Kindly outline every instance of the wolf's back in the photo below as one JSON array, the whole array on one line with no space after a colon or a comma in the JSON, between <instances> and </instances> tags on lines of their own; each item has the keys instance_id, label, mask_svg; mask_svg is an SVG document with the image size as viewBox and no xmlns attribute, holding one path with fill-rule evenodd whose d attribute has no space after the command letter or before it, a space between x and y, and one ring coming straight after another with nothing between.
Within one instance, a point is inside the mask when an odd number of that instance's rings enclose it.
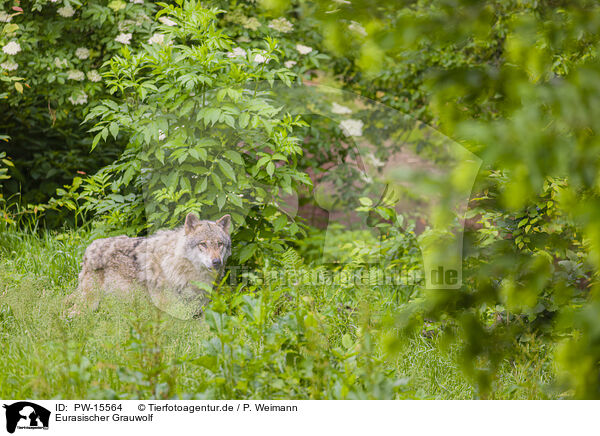
<instances>
[{"instance_id":1,"label":"wolf's back","mask_svg":"<svg viewBox=\"0 0 600 436\"><path fill-rule=\"evenodd\" d=\"M124 236L113 237L95 240L86 249L83 260L83 268L91 271L95 271L103 269L113 264L124 257L135 257L135 253L139 246L144 242L144 238L132 238Z\"/></svg>"},{"instance_id":2,"label":"wolf's back","mask_svg":"<svg viewBox=\"0 0 600 436\"><path fill-rule=\"evenodd\" d=\"M146 238L132 238L124 236L94 240L86 249L83 258L82 268L78 277L78 290L70 297L75 303L71 309L68 316L73 316L79 312L79 303L95 308L98 306L102 292L115 289L126 290L139 279L140 267L138 259L145 249Z\"/></svg>"}]
</instances>

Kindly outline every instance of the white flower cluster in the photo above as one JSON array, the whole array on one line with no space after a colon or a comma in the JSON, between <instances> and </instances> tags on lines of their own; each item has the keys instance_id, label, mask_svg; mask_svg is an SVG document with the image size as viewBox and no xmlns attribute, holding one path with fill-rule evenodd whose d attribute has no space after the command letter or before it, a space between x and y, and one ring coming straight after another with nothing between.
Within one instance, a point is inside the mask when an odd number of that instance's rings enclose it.
<instances>
[{"instance_id":1,"label":"white flower cluster","mask_svg":"<svg viewBox=\"0 0 600 436\"><path fill-rule=\"evenodd\" d=\"M384 162L378 158L372 153L368 153L367 156L366 155L368 161L376 167L383 167L385 164L385 162Z\"/></svg>"},{"instance_id":2,"label":"white flower cluster","mask_svg":"<svg viewBox=\"0 0 600 436\"><path fill-rule=\"evenodd\" d=\"M68 79L77 81L81 81L85 79L85 75L82 71L78 70L69 70L67 73L67 75Z\"/></svg>"},{"instance_id":3,"label":"white flower cluster","mask_svg":"<svg viewBox=\"0 0 600 436\"><path fill-rule=\"evenodd\" d=\"M340 126L343 132L346 136L357 137L362 136L362 131L364 124L362 120L348 119L341 122Z\"/></svg>"},{"instance_id":4,"label":"white flower cluster","mask_svg":"<svg viewBox=\"0 0 600 436\"><path fill-rule=\"evenodd\" d=\"M253 17L247 17L247 18L242 24L243 27L250 30L256 31L262 24L257 18Z\"/></svg>"},{"instance_id":5,"label":"white flower cluster","mask_svg":"<svg viewBox=\"0 0 600 436\"><path fill-rule=\"evenodd\" d=\"M155 33L148 39L148 43L151 44L157 44L161 45L164 43L165 35L160 33Z\"/></svg>"},{"instance_id":6,"label":"white flower cluster","mask_svg":"<svg viewBox=\"0 0 600 436\"><path fill-rule=\"evenodd\" d=\"M12 16L7 13L4 11L0 11L0 22L8 23L9 22L12 20Z\"/></svg>"},{"instance_id":7,"label":"white flower cluster","mask_svg":"<svg viewBox=\"0 0 600 436\"><path fill-rule=\"evenodd\" d=\"M300 44L296 44L296 49L300 54L305 55L310 53L314 50L311 47Z\"/></svg>"},{"instance_id":8,"label":"white flower cluster","mask_svg":"<svg viewBox=\"0 0 600 436\"><path fill-rule=\"evenodd\" d=\"M14 55L20 52L21 48L20 44L14 41L12 41L3 46L2 50L5 54L10 55Z\"/></svg>"},{"instance_id":9,"label":"white flower cluster","mask_svg":"<svg viewBox=\"0 0 600 436\"><path fill-rule=\"evenodd\" d=\"M352 113L352 110L349 108L341 105L335 102L333 102L332 107L332 112L336 114L348 114Z\"/></svg>"},{"instance_id":10,"label":"white flower cluster","mask_svg":"<svg viewBox=\"0 0 600 436\"><path fill-rule=\"evenodd\" d=\"M101 77L97 70L93 69L86 73L87 78L92 82L97 82L101 81Z\"/></svg>"},{"instance_id":11,"label":"white flower cluster","mask_svg":"<svg viewBox=\"0 0 600 436\"><path fill-rule=\"evenodd\" d=\"M81 105L86 104L88 100L88 96L87 95L84 91L81 91L75 95L73 95L67 99L74 105Z\"/></svg>"},{"instance_id":12,"label":"white flower cluster","mask_svg":"<svg viewBox=\"0 0 600 436\"><path fill-rule=\"evenodd\" d=\"M129 20L123 20L118 22L117 24L117 28L120 33L126 33L132 28L135 26L135 20L133 20L127 19Z\"/></svg>"},{"instance_id":13,"label":"white flower cluster","mask_svg":"<svg viewBox=\"0 0 600 436\"><path fill-rule=\"evenodd\" d=\"M292 31L294 26L293 25L293 24L283 17L272 20L269 24L268 27L283 33L288 33Z\"/></svg>"},{"instance_id":14,"label":"white flower cluster","mask_svg":"<svg viewBox=\"0 0 600 436\"><path fill-rule=\"evenodd\" d=\"M75 10L69 5L67 5L57 10L57 13L63 17L67 18L71 17L75 14Z\"/></svg>"},{"instance_id":15,"label":"white flower cluster","mask_svg":"<svg viewBox=\"0 0 600 436\"><path fill-rule=\"evenodd\" d=\"M130 42L132 38L132 33L120 33L115 39L115 41L126 45L130 44Z\"/></svg>"},{"instance_id":16,"label":"white flower cluster","mask_svg":"<svg viewBox=\"0 0 600 436\"><path fill-rule=\"evenodd\" d=\"M139 4L144 4L144 0L130 0L130 3Z\"/></svg>"},{"instance_id":17,"label":"white flower cluster","mask_svg":"<svg viewBox=\"0 0 600 436\"><path fill-rule=\"evenodd\" d=\"M61 59L57 57L54 58L54 63L56 67L60 69L64 68L68 66L68 61L65 59Z\"/></svg>"},{"instance_id":18,"label":"white flower cluster","mask_svg":"<svg viewBox=\"0 0 600 436\"><path fill-rule=\"evenodd\" d=\"M367 32L363 26L359 23L355 21L351 21L351 22L348 27L351 31L358 33L363 36L367 36Z\"/></svg>"},{"instance_id":19,"label":"white flower cluster","mask_svg":"<svg viewBox=\"0 0 600 436\"><path fill-rule=\"evenodd\" d=\"M368 184L372 184L373 182L373 178L369 176L366 172L360 171L359 174L360 179L364 181L364 182Z\"/></svg>"},{"instance_id":20,"label":"white flower cluster","mask_svg":"<svg viewBox=\"0 0 600 436\"><path fill-rule=\"evenodd\" d=\"M88 59L90 54L90 53L89 49L82 47L80 47L76 49L75 54L76 57L82 60Z\"/></svg>"},{"instance_id":21,"label":"white flower cluster","mask_svg":"<svg viewBox=\"0 0 600 436\"><path fill-rule=\"evenodd\" d=\"M297 63L296 61L290 60L285 62L284 61L284 66L289 69L296 65Z\"/></svg>"},{"instance_id":22,"label":"white flower cluster","mask_svg":"<svg viewBox=\"0 0 600 436\"><path fill-rule=\"evenodd\" d=\"M250 30L256 31L262 24L256 17L248 17L244 15L240 10L235 10L225 15L224 19L229 22L241 25L243 27Z\"/></svg>"},{"instance_id":23,"label":"white flower cluster","mask_svg":"<svg viewBox=\"0 0 600 436\"><path fill-rule=\"evenodd\" d=\"M176 22L168 18L168 17L163 16L159 18L159 21L163 24L167 26L176 26L177 24Z\"/></svg>"},{"instance_id":24,"label":"white flower cluster","mask_svg":"<svg viewBox=\"0 0 600 436\"><path fill-rule=\"evenodd\" d=\"M256 63L263 63L268 62L267 58L264 55L267 53L263 51L261 53L257 53L254 58L253 61Z\"/></svg>"},{"instance_id":25,"label":"white flower cluster","mask_svg":"<svg viewBox=\"0 0 600 436\"><path fill-rule=\"evenodd\" d=\"M7 60L9 61L6 61L1 64L0 65L1 68L7 71L13 71L17 69L18 68L18 64L15 62L11 60Z\"/></svg>"},{"instance_id":26,"label":"white flower cluster","mask_svg":"<svg viewBox=\"0 0 600 436\"><path fill-rule=\"evenodd\" d=\"M232 51L227 53L227 57L230 58L245 57L247 53L246 52L245 50L239 47L235 47Z\"/></svg>"}]
</instances>

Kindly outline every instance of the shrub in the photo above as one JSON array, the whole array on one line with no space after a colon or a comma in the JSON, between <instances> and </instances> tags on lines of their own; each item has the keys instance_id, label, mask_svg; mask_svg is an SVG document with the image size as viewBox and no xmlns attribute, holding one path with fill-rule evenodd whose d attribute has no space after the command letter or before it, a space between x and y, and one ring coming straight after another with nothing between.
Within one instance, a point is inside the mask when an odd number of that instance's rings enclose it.
<instances>
[{"instance_id":1,"label":"shrub","mask_svg":"<svg viewBox=\"0 0 600 436\"><path fill-rule=\"evenodd\" d=\"M0 8L0 49L0 111L3 115L0 121L0 133L11 135L11 140L2 146L13 159L15 165L14 178L2 188L8 197L18 193L20 197L13 197L13 201L26 205L46 202L59 187L72 181L78 171L93 172L114 160L122 148L121 140L106 148L104 153L89 154L91 139L80 124L91 103L107 94L99 72L103 64L125 45L135 46L151 37L156 26L151 17L156 9L154 2L132 2L117 0L109 2L92 0L78 1L64 1L36 0L29 2L4 2ZM65 218L63 214L59 217L54 216L47 224L55 226Z\"/></svg>"},{"instance_id":2,"label":"shrub","mask_svg":"<svg viewBox=\"0 0 600 436\"><path fill-rule=\"evenodd\" d=\"M214 217L225 212L231 213L235 224L246 223L244 231L237 233L238 259L243 262L263 251L280 251L282 240L297 233L300 229L280 208L281 197L294 191L298 185L310 185L310 178L296 167L297 156L303 152L292 130L303 123L299 118L281 114L270 100L268 91L259 92L253 82L278 79L289 84L294 74L279 64L280 52L276 39L266 38L263 50L236 45L216 25L217 9L205 9L195 2L187 2L181 6L166 6L158 15L177 24L159 26L164 39L161 44L144 45L136 54L126 49L111 60L104 76L108 87L114 98L104 100L90 111L87 119L101 119L92 130L95 135L93 146L109 136L126 135L129 139L125 152L115 163L103 169L97 177L107 177L109 185L99 201L91 200L83 205L110 226L128 224L131 231L179 224L188 212L200 213L204 217ZM86 182L83 195L87 198L100 198L91 182Z\"/></svg>"}]
</instances>

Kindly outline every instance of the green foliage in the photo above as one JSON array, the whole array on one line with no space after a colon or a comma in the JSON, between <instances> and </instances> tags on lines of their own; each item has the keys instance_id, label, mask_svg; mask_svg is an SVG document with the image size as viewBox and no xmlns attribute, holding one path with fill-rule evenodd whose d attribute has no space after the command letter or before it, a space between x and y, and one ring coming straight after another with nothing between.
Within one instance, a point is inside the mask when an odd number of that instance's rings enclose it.
<instances>
[{"instance_id":1,"label":"green foliage","mask_svg":"<svg viewBox=\"0 0 600 436\"><path fill-rule=\"evenodd\" d=\"M6 197L25 206L46 202L59 187L72 181L79 171L92 173L115 160L122 147L120 140L106 148L103 154L89 154L91 140L80 123L89 109L88 105L107 94L99 72L103 64L125 45L134 46L147 41L152 36L156 26L151 18L156 8L153 2L136 3L121 1L54 2L47 0L36 0L22 4L10 1L2 2L0 10L0 48L0 111L3 115L0 121L0 133L9 135L12 139L0 147L12 157L15 165L14 178L2 188ZM48 225L54 227L65 219L65 213L49 216ZM129 40L118 35L129 35Z\"/></svg>"},{"instance_id":2,"label":"green foliage","mask_svg":"<svg viewBox=\"0 0 600 436\"><path fill-rule=\"evenodd\" d=\"M67 3L45 0L35 0L25 8L4 2L2 12L3 31L0 40L0 45L4 48L0 57L5 87L2 91L9 95L3 103L4 108L28 108L38 106L40 99L55 121L59 123L69 117L81 118L81 112L87 102L105 91L98 71L104 62L109 59L125 45L136 45L149 39L156 27L151 17L156 8L153 2L134 3L117 0L112 2L90 0L82 2ZM118 38L124 33L130 38ZM19 113L13 111L7 112L14 116Z\"/></svg>"},{"instance_id":3,"label":"green foliage","mask_svg":"<svg viewBox=\"0 0 600 436\"><path fill-rule=\"evenodd\" d=\"M441 350L436 327L416 336L403 336L387 329L385 318L408 300L402 298L391 307L384 307L395 290L393 286L374 288L368 283L341 289L327 284L312 282L297 283L283 279L280 270L304 268L308 275L315 273L296 252L288 251L273 269L277 274L251 279L235 287L223 286L215 291L202 319L184 322L170 317L154 307L147 296L139 295L124 299L104 298L98 311L84 313L72 320L63 319L65 300L76 286L79 259L91 235L81 232L36 235L6 230L0 234L0 343L7 357L0 361L0 394L6 397L116 399L140 398L145 399L227 399L231 398L266 399L468 398L473 398L476 392L456 367L457 352ZM499 369L496 398L554 398L558 395L550 387L555 374L547 363L549 353L539 344L529 341L521 354Z\"/></svg>"},{"instance_id":4,"label":"green foliage","mask_svg":"<svg viewBox=\"0 0 600 436\"><path fill-rule=\"evenodd\" d=\"M122 151L128 138L121 136L109 139L100 150L89 153L93 140L87 133L87 128L80 124L91 108L108 95L107 84L100 74L104 64L126 46L135 51L144 43L155 47L163 45L164 36L153 16L158 9L157 2L98 1L90 0L75 3L38 0L27 5L5 3L0 11L0 23L3 27L0 36L0 48L12 42L19 45L8 49L11 54L0 52L0 109L4 115L0 123L0 132L11 135L11 142L0 147L12 157L16 168L11 182L3 186L4 196L30 212L34 206L46 202L54 193L83 172L90 175L114 161ZM296 48L296 35L307 33L308 25L293 18L286 24L263 15L261 10L254 5L225 1L211 3L219 8L217 27L226 28L229 37L239 39L239 43L260 53L265 49L263 41L268 37L277 37L280 60L296 72L308 74L327 57L315 49L303 55ZM72 216L64 209L59 213L47 210L45 226L56 227ZM247 20L246 12L258 26L251 25L249 30L236 22ZM318 37L317 33L311 28L308 42Z\"/></svg>"},{"instance_id":5,"label":"green foliage","mask_svg":"<svg viewBox=\"0 0 600 436\"><path fill-rule=\"evenodd\" d=\"M600 10L595 2L469 2L457 0L448 2L427 1L416 4L353 1L351 5L322 5L320 19L329 31L328 45L350 58L360 71L346 77L349 85L391 105L418 113L482 157L487 168L475 187L474 206L468 215L476 223L466 240L466 283L461 293L429 296L427 304L416 305L406 313L422 310L426 316L451 320L448 335L462 345L464 370L475 380L482 395L489 395L501 361L515 348L514 337L523 340L533 334L551 341L565 340L560 361L579 398L597 395L599 356L588 320L596 310L598 258L598 173L597 106L599 65L597 55L598 34L593 30L600 21ZM356 21L365 30L348 44L346 28ZM557 318L572 320L558 326ZM584 370L574 363L583 362Z\"/></svg>"},{"instance_id":6,"label":"green foliage","mask_svg":"<svg viewBox=\"0 0 600 436\"><path fill-rule=\"evenodd\" d=\"M10 178L8 174L8 167L13 167L14 165L7 157L5 152L0 152L0 180L6 180Z\"/></svg>"},{"instance_id":7,"label":"green foliage","mask_svg":"<svg viewBox=\"0 0 600 436\"><path fill-rule=\"evenodd\" d=\"M178 225L189 211L213 218L225 212L231 213L235 224L248 223L239 239L237 254L242 262L264 251L282 251L281 240L292 236L300 230L278 206L282 196L291 194L302 185L311 185L308 176L296 167L297 157L303 152L293 134L295 127L304 125L299 118L281 114L268 93L247 84L252 82L280 80L289 84L294 74L278 64L280 52L276 40L266 38L263 50L235 46L216 26L216 10L205 9L195 2L187 2L181 7L167 7L158 14L182 25L160 27L166 39L160 47L145 45L136 55L127 50L111 60L105 78L114 99L104 100L90 111L87 119L100 118L94 129L94 146L109 136L126 135L130 140L121 158L100 173L108 178L110 187L99 201L84 187L83 196L93 197L82 205L113 226L127 224L137 232L149 226L155 228Z\"/></svg>"}]
</instances>

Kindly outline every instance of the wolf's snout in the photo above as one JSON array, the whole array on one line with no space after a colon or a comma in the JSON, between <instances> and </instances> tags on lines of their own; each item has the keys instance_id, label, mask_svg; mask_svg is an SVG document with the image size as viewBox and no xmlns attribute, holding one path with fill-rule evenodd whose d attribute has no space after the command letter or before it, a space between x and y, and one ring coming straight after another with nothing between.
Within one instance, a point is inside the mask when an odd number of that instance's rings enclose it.
<instances>
[{"instance_id":1,"label":"wolf's snout","mask_svg":"<svg viewBox=\"0 0 600 436\"><path fill-rule=\"evenodd\" d=\"M218 268L220 267L222 263L220 258L216 258L212 260L212 265L214 268Z\"/></svg>"}]
</instances>

